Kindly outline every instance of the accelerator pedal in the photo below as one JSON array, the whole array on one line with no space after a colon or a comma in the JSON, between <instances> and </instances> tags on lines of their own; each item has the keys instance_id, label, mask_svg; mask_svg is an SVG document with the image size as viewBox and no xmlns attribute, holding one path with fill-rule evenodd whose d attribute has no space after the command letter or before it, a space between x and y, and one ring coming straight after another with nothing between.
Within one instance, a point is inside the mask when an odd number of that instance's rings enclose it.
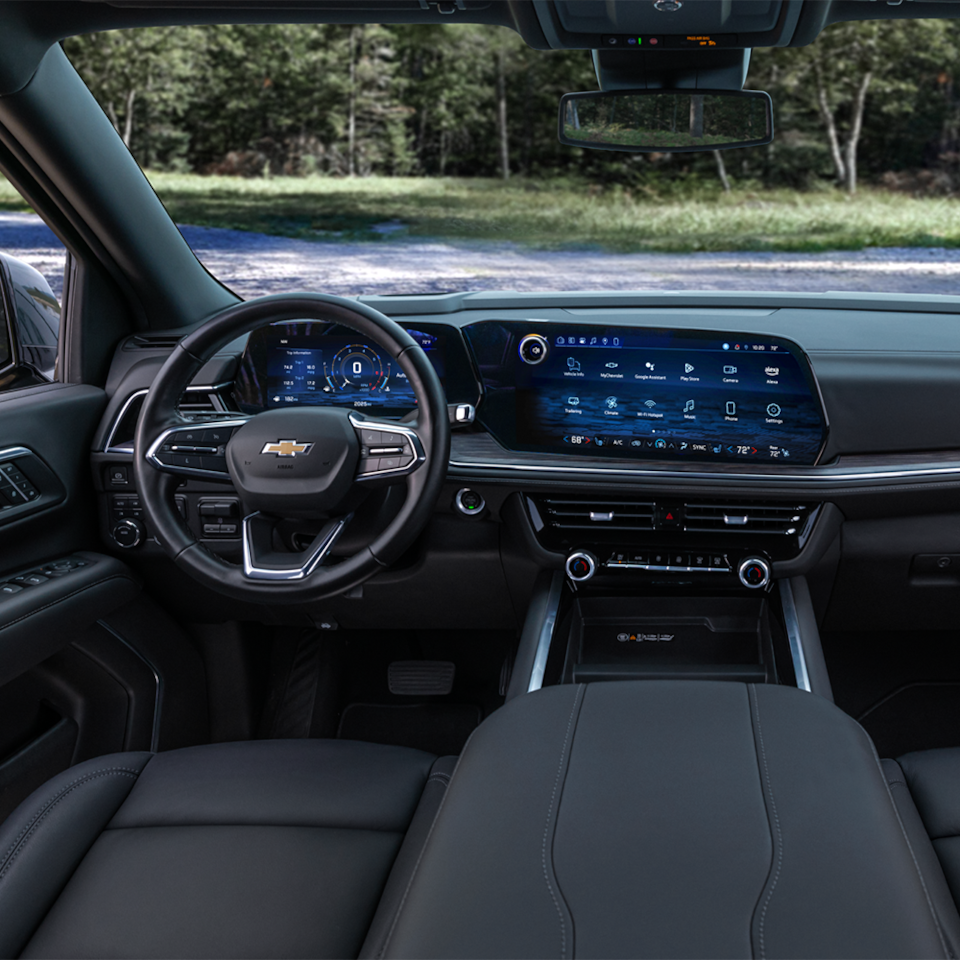
<instances>
[{"instance_id":1,"label":"accelerator pedal","mask_svg":"<svg viewBox=\"0 0 960 960\"><path fill-rule=\"evenodd\" d=\"M392 694L404 696L444 696L451 692L455 675L455 663L446 661L407 660L390 662L388 669L388 687Z\"/></svg>"}]
</instances>

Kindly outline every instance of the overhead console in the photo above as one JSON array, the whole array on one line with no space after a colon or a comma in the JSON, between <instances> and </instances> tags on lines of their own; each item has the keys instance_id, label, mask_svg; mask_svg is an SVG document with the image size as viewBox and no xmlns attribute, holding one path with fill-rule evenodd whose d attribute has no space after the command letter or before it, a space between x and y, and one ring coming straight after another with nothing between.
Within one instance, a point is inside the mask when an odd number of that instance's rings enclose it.
<instances>
[{"instance_id":1,"label":"overhead console","mask_svg":"<svg viewBox=\"0 0 960 960\"><path fill-rule=\"evenodd\" d=\"M485 395L478 419L504 446L511 450L619 459L817 463L826 442L827 422L813 370L800 347L786 339L756 334L570 324L541 321L490 321L479 322L463 328L483 378Z\"/></svg>"}]
</instances>

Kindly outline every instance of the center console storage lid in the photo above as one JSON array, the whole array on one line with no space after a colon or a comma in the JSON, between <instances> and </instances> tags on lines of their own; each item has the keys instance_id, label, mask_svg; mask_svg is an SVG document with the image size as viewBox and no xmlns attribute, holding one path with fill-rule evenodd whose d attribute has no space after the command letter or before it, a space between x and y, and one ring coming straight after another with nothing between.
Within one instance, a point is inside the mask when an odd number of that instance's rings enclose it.
<instances>
[{"instance_id":1,"label":"center console storage lid","mask_svg":"<svg viewBox=\"0 0 960 960\"><path fill-rule=\"evenodd\" d=\"M929 957L951 955L867 735L855 722L822 698L788 687L702 681L626 681L550 688L512 700L479 727L462 757L384 951L391 957Z\"/></svg>"}]
</instances>

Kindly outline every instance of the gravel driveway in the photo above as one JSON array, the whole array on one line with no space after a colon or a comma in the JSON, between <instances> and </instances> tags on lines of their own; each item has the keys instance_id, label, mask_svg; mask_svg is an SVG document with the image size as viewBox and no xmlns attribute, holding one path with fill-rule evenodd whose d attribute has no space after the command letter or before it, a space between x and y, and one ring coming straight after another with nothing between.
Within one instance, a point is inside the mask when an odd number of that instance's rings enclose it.
<instances>
[{"instance_id":1,"label":"gravel driveway","mask_svg":"<svg viewBox=\"0 0 960 960\"><path fill-rule=\"evenodd\" d=\"M667 290L866 291L960 295L960 250L932 248L875 248L864 251L811 254L756 253L608 254L596 251L537 251L509 243L427 241L395 238L359 243L314 242L224 229L181 226L183 234L207 268L242 297L304 289L340 294L426 292L449 290ZM62 286L63 251L53 234L32 214L0 213L0 249L32 264L46 276L59 297Z\"/></svg>"}]
</instances>

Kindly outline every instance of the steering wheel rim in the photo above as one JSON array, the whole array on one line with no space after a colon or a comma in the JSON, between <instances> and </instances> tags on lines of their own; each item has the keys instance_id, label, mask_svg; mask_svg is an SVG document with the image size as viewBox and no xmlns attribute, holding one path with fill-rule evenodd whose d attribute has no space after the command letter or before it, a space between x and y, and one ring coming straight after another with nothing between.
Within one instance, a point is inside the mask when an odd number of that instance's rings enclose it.
<instances>
[{"instance_id":1,"label":"steering wheel rim","mask_svg":"<svg viewBox=\"0 0 960 960\"><path fill-rule=\"evenodd\" d=\"M297 603L321 600L347 591L398 559L429 521L446 475L450 436L445 394L433 366L415 340L394 321L365 304L332 295L299 293L274 295L240 303L216 315L179 342L158 373L144 401L135 434L134 475L146 519L155 538L177 566L204 585L235 599L263 603ZM406 485L406 498L398 513L366 547L334 566L318 566L290 577L263 579L249 575L250 564L238 565L220 558L197 539L174 506L173 494L180 478L192 472L160 464L153 453L160 438L174 429L197 428L197 422L184 419L177 410L183 391L204 364L219 350L241 336L270 323L301 320L324 321L342 325L373 341L399 363L417 399L416 420L399 423L343 413L356 425L361 422L381 430L398 429L415 436L414 453L423 453L399 479ZM248 513L243 524L245 559L253 534ZM336 539L342 524L316 560L322 559ZM231 480L243 497L229 457Z\"/></svg>"}]
</instances>

